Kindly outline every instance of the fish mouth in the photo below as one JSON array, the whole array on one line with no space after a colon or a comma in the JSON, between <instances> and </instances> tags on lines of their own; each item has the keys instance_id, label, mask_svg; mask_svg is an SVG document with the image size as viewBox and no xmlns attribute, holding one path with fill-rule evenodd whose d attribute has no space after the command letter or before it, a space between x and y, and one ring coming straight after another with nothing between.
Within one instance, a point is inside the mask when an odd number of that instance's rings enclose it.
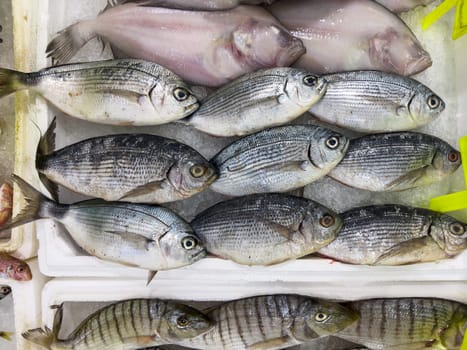
<instances>
[{"instance_id":1,"label":"fish mouth","mask_svg":"<svg viewBox=\"0 0 467 350\"><path fill-rule=\"evenodd\" d=\"M200 105L200 103L198 102L196 102L192 104L186 107L185 106L184 113L184 117L186 117L192 114L199 109Z\"/></svg>"},{"instance_id":2,"label":"fish mouth","mask_svg":"<svg viewBox=\"0 0 467 350\"><path fill-rule=\"evenodd\" d=\"M425 52L421 54L420 58L409 63L406 67L404 74L406 76L414 75L423 71L432 65L432 61L430 55Z\"/></svg>"},{"instance_id":3,"label":"fish mouth","mask_svg":"<svg viewBox=\"0 0 467 350\"><path fill-rule=\"evenodd\" d=\"M197 261L207 256L207 252L205 248L203 248L198 252L190 256L190 260L193 261Z\"/></svg>"},{"instance_id":4,"label":"fish mouth","mask_svg":"<svg viewBox=\"0 0 467 350\"><path fill-rule=\"evenodd\" d=\"M323 95L326 92L328 84L327 80L323 78L321 78L317 81L319 81L318 85L316 89L319 95Z\"/></svg>"},{"instance_id":5,"label":"fish mouth","mask_svg":"<svg viewBox=\"0 0 467 350\"><path fill-rule=\"evenodd\" d=\"M217 172L213 172L213 174L207 179L206 184L207 186L205 187L209 186L216 181L219 175Z\"/></svg>"}]
</instances>

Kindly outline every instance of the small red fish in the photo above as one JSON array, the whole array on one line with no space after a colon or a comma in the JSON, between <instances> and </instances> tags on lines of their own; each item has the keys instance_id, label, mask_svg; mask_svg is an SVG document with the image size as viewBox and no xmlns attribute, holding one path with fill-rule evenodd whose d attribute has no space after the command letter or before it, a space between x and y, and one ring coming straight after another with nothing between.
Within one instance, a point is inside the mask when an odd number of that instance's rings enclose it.
<instances>
[{"instance_id":1,"label":"small red fish","mask_svg":"<svg viewBox=\"0 0 467 350\"><path fill-rule=\"evenodd\" d=\"M4 278L13 279L19 281L28 281L32 279L32 274L30 269L28 265L23 261L5 253L0 253L0 277Z\"/></svg>"},{"instance_id":2,"label":"small red fish","mask_svg":"<svg viewBox=\"0 0 467 350\"><path fill-rule=\"evenodd\" d=\"M12 213L13 195L13 189L11 185L7 183L3 183L0 187L0 226L4 225L11 217Z\"/></svg>"}]
</instances>

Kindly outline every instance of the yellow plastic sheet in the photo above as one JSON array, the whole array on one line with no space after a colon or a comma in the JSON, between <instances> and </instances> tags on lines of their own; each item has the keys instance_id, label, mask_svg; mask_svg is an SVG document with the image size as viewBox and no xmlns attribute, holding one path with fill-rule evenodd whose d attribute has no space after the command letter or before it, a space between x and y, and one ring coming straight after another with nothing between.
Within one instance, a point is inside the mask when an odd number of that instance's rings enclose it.
<instances>
[{"instance_id":1,"label":"yellow plastic sheet","mask_svg":"<svg viewBox=\"0 0 467 350\"><path fill-rule=\"evenodd\" d=\"M450 10L454 7L456 7L456 12L454 22L454 26L452 34L453 41L457 39L466 33L467 33L467 6L465 0L445 0L437 7L423 19L422 28L424 31Z\"/></svg>"},{"instance_id":2,"label":"yellow plastic sheet","mask_svg":"<svg viewBox=\"0 0 467 350\"><path fill-rule=\"evenodd\" d=\"M464 336L464 340L462 346L461 345L461 350L467 350L467 331Z\"/></svg>"}]
</instances>

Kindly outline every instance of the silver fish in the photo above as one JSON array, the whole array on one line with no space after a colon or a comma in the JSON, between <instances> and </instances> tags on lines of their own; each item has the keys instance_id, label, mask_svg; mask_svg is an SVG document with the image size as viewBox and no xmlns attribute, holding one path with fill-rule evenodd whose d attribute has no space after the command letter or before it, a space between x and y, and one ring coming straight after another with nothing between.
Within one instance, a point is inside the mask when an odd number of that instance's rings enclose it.
<instances>
[{"instance_id":1,"label":"silver fish","mask_svg":"<svg viewBox=\"0 0 467 350\"><path fill-rule=\"evenodd\" d=\"M423 6L431 3L435 1L433 0L375 0L379 3L387 8L391 11L397 13L405 12L419 6Z\"/></svg>"},{"instance_id":2,"label":"silver fish","mask_svg":"<svg viewBox=\"0 0 467 350\"><path fill-rule=\"evenodd\" d=\"M206 98L197 113L188 118L187 123L199 130L215 136L239 136L259 131L269 127L277 126L289 122L304 113L322 97L326 90L327 85L325 80L304 70L289 68L273 68L275 69L262 70L242 77L221 88Z\"/></svg>"},{"instance_id":3,"label":"silver fish","mask_svg":"<svg viewBox=\"0 0 467 350\"><path fill-rule=\"evenodd\" d=\"M184 0L111 0L107 8L120 4L131 3L138 3L146 6L165 7L175 9L204 10L225 10L233 8L243 4L258 5L263 3L266 4L271 4L276 0L192 0L188 1Z\"/></svg>"},{"instance_id":4,"label":"silver fish","mask_svg":"<svg viewBox=\"0 0 467 350\"><path fill-rule=\"evenodd\" d=\"M51 41L47 49L49 56L60 62L66 62L88 41L95 37L99 37L108 42L116 49L127 57L141 58L163 65L194 85L220 86L244 74L263 68L288 66L304 53L304 47L300 40L294 37L266 10L258 6L243 5L227 11L189 11L147 6L141 6L136 3L127 3L107 9L95 19L81 21L67 28Z\"/></svg>"},{"instance_id":5,"label":"silver fish","mask_svg":"<svg viewBox=\"0 0 467 350\"><path fill-rule=\"evenodd\" d=\"M114 349L114 350L137 349L143 346L150 346L173 343L202 334L213 327L213 322L200 311L179 303L157 299L131 299L117 302L102 308L89 316L65 339L58 339L58 335L61 325L63 311L60 306L55 315L53 329L45 328L32 329L21 334L24 338L47 349L60 350L70 349L81 350Z\"/></svg>"},{"instance_id":6,"label":"silver fish","mask_svg":"<svg viewBox=\"0 0 467 350\"><path fill-rule=\"evenodd\" d=\"M455 256L467 249L467 225L456 220L450 216L419 208L413 208L400 205L379 205L352 209L341 214L343 222L343 226L337 238L327 246L321 249L319 253L337 260L354 264L381 265L396 265L434 261Z\"/></svg>"},{"instance_id":7,"label":"silver fish","mask_svg":"<svg viewBox=\"0 0 467 350\"><path fill-rule=\"evenodd\" d=\"M341 161L348 147L348 139L344 136L325 128L309 125L294 125L268 129L245 137L231 144L219 152L211 161L219 170L219 178L210 186L214 191L233 196L267 192L283 192L302 187L324 176Z\"/></svg>"},{"instance_id":8,"label":"silver fish","mask_svg":"<svg viewBox=\"0 0 467 350\"><path fill-rule=\"evenodd\" d=\"M172 211L163 207L137 204L91 200L68 205L60 204L48 199L19 177L13 176L14 181L19 185L26 202L18 215L13 220L11 224L2 227L2 231L8 229L43 218L51 218L63 224L76 244L88 253L101 259L146 269L153 271L172 269L192 264L206 255L205 249L199 241L189 224Z\"/></svg>"},{"instance_id":9,"label":"silver fish","mask_svg":"<svg viewBox=\"0 0 467 350\"><path fill-rule=\"evenodd\" d=\"M444 350L459 350L465 333L467 329L467 306L453 301L427 298L405 298L401 299L378 299L353 302L346 305L360 314L360 320L335 335L344 339L364 345L371 349L378 350L388 349L401 350L420 350L426 348Z\"/></svg>"},{"instance_id":10,"label":"silver fish","mask_svg":"<svg viewBox=\"0 0 467 350\"><path fill-rule=\"evenodd\" d=\"M9 286L5 285L0 285L0 300L4 299L7 296L11 293L11 288Z\"/></svg>"},{"instance_id":11,"label":"silver fish","mask_svg":"<svg viewBox=\"0 0 467 350\"><path fill-rule=\"evenodd\" d=\"M321 336L333 334L355 322L359 318L356 313L338 304L296 295L273 295L252 297L228 302L207 313L208 317L215 323L215 327L202 335L178 343L182 345L207 350L218 350L222 349L235 350L269 350L280 349L284 347L302 343Z\"/></svg>"},{"instance_id":12,"label":"silver fish","mask_svg":"<svg viewBox=\"0 0 467 350\"><path fill-rule=\"evenodd\" d=\"M302 40L306 48L306 53L298 59L295 65L318 74L323 73L339 72L357 70L378 70L407 76L415 74L428 68L432 63L429 55L411 31L399 17L375 2L370 0L281 0L267 7L293 35Z\"/></svg>"},{"instance_id":13,"label":"silver fish","mask_svg":"<svg viewBox=\"0 0 467 350\"><path fill-rule=\"evenodd\" d=\"M34 91L43 97L56 107L71 116L97 123L119 125L155 125L167 123L183 118L197 110L199 106L197 98L193 95L188 86L178 76L159 65L141 60L123 59L71 64L47 68L37 72L23 73L6 69L0 69L0 97L17 91L26 89Z\"/></svg>"},{"instance_id":14,"label":"silver fish","mask_svg":"<svg viewBox=\"0 0 467 350\"><path fill-rule=\"evenodd\" d=\"M217 204L201 213L191 222L191 226L206 248L208 252L220 257L232 260L240 264L251 265L269 265L304 256L316 251L335 239L342 225L342 221L336 213L308 199L280 194L261 194L237 198Z\"/></svg>"},{"instance_id":15,"label":"silver fish","mask_svg":"<svg viewBox=\"0 0 467 350\"><path fill-rule=\"evenodd\" d=\"M129 202L146 203L163 203L187 198L207 188L217 178L217 169L191 147L173 140L158 136L146 134L121 134L92 138L76 143L49 154L44 149L37 152L36 167L46 185L48 181L60 184L78 193L111 201L121 200ZM43 140L49 140L55 123L52 123Z\"/></svg>"},{"instance_id":16,"label":"silver fish","mask_svg":"<svg viewBox=\"0 0 467 350\"><path fill-rule=\"evenodd\" d=\"M365 136L350 141L349 149L342 161L328 175L334 179L352 187L364 189L371 191L398 191L428 185L439 181L448 176L458 169L461 163L460 153L445 142L440 139L430 135L412 132L400 132Z\"/></svg>"},{"instance_id":17,"label":"silver fish","mask_svg":"<svg viewBox=\"0 0 467 350\"><path fill-rule=\"evenodd\" d=\"M446 106L443 100L427 87L417 81L410 78L389 73L374 71L355 71L326 75L322 77L328 82L328 88L324 96L309 111L320 120L337 125L341 127L362 132L381 132L410 130L429 123L439 116Z\"/></svg>"}]
</instances>

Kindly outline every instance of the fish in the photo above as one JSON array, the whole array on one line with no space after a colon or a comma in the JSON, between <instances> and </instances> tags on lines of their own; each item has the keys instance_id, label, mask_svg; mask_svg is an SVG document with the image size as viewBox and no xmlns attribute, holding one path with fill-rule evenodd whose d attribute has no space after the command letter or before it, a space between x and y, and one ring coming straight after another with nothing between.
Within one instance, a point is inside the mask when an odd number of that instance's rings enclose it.
<instances>
[{"instance_id":1,"label":"fish","mask_svg":"<svg viewBox=\"0 0 467 350\"><path fill-rule=\"evenodd\" d=\"M430 56L412 32L400 18L379 4L371 0L349 0L345 1L337 0L282 0L274 3L267 8L293 35L301 40L306 48L306 52L293 65L320 74L359 70L376 70L408 76L421 72L431 66L432 62Z\"/></svg>"},{"instance_id":2,"label":"fish","mask_svg":"<svg viewBox=\"0 0 467 350\"><path fill-rule=\"evenodd\" d=\"M211 189L219 193L232 196L240 196L249 194L269 192L286 192L302 187L324 176L341 161L346 152L349 141L345 136L325 128L311 125L290 125L268 129L242 138L227 146L214 156L211 163L218 168L219 176L211 185Z\"/></svg>"},{"instance_id":3,"label":"fish","mask_svg":"<svg viewBox=\"0 0 467 350\"><path fill-rule=\"evenodd\" d=\"M107 8L109 8L118 4L133 3L138 3L145 6L164 7L175 9L202 10L208 11L209 10L215 11L216 10L228 10L243 4L257 5L262 4L271 4L276 0L204 0L192 0L188 2L185 0L111 0Z\"/></svg>"},{"instance_id":4,"label":"fish","mask_svg":"<svg viewBox=\"0 0 467 350\"><path fill-rule=\"evenodd\" d=\"M417 350L426 348L444 350L459 350L465 333L467 329L467 306L458 302L440 299L428 298L402 298L400 299L378 299L357 301L345 305L360 314L360 319L345 329L339 332L335 336L366 346L371 349Z\"/></svg>"},{"instance_id":5,"label":"fish","mask_svg":"<svg viewBox=\"0 0 467 350\"><path fill-rule=\"evenodd\" d=\"M302 343L319 337L336 333L355 322L359 317L357 313L344 307L339 304L297 295L280 294L276 295L256 296L227 302L207 312L207 316L215 323L214 328L201 335L181 341L179 345L200 349L209 350L227 349L232 350L273 350Z\"/></svg>"},{"instance_id":6,"label":"fish","mask_svg":"<svg viewBox=\"0 0 467 350\"><path fill-rule=\"evenodd\" d=\"M342 225L342 220L335 212L311 200L303 198L281 194L268 193L235 198L215 205L202 212L191 222L191 226L206 248L208 252L225 259L229 259L239 264L252 265L270 265L297 258L310 254L327 245L335 239Z\"/></svg>"},{"instance_id":7,"label":"fish","mask_svg":"<svg viewBox=\"0 0 467 350\"><path fill-rule=\"evenodd\" d=\"M78 326L66 339L58 339L63 313L62 307L58 306L56 311L52 330L47 327L28 330L21 334L25 339L48 349L55 350L69 349L82 350L107 349L133 349L177 342L181 340L193 337L204 333L213 327L213 323L204 313L180 303L158 299L131 299L117 302L102 308L87 317Z\"/></svg>"},{"instance_id":8,"label":"fish","mask_svg":"<svg viewBox=\"0 0 467 350\"><path fill-rule=\"evenodd\" d=\"M190 84L218 87L245 74L263 68L288 66L306 51L301 41L293 36L264 8L257 6L242 5L226 11L194 11L145 6L135 3L127 3L109 8L94 19L78 22L60 32L48 45L47 52L54 61L65 63L88 41L96 36L111 44L117 56L139 58L158 63L177 74Z\"/></svg>"},{"instance_id":9,"label":"fish","mask_svg":"<svg viewBox=\"0 0 467 350\"><path fill-rule=\"evenodd\" d=\"M378 265L399 265L434 261L453 257L464 251L467 247L467 225L447 215L435 212L430 210L399 205L375 205L351 209L341 214L343 222L343 226L337 238L328 245L320 249L319 253L335 260L353 264Z\"/></svg>"},{"instance_id":10,"label":"fish","mask_svg":"<svg viewBox=\"0 0 467 350\"><path fill-rule=\"evenodd\" d=\"M109 201L121 201L141 203L162 203L185 199L206 189L217 177L217 169L207 160L194 149L177 141L159 136L147 134L121 134L90 138L68 146L53 152L49 152L53 145L55 122L53 121L39 143L36 159L36 169L41 175L41 179L46 186L51 187L48 183L59 184L75 192Z\"/></svg>"},{"instance_id":11,"label":"fish","mask_svg":"<svg viewBox=\"0 0 467 350\"><path fill-rule=\"evenodd\" d=\"M419 6L425 6L435 1L433 0L375 0L379 3L391 11L397 13L405 12L410 10Z\"/></svg>"},{"instance_id":12,"label":"fish","mask_svg":"<svg viewBox=\"0 0 467 350\"><path fill-rule=\"evenodd\" d=\"M4 252L0 252L0 278L4 278L19 281L30 281L32 278L32 273L28 264L27 263Z\"/></svg>"},{"instance_id":13,"label":"fish","mask_svg":"<svg viewBox=\"0 0 467 350\"><path fill-rule=\"evenodd\" d=\"M445 108L445 102L428 87L413 79L395 74L376 71L356 71L325 75L321 77L328 82L328 87L324 95L316 104L311 107L310 111L314 116L322 121L345 128L365 133L372 133L409 130L423 126L438 118Z\"/></svg>"},{"instance_id":14,"label":"fish","mask_svg":"<svg viewBox=\"0 0 467 350\"><path fill-rule=\"evenodd\" d=\"M50 218L64 225L74 242L89 254L103 260L154 271L173 269L191 264L206 256L206 251L187 222L169 209L160 206L118 202L107 202L100 200L88 200L72 204L60 204L47 198L19 177L13 174L12 179L19 187L26 202L17 216L13 218L12 222L1 229L7 229L19 226L39 219Z\"/></svg>"},{"instance_id":15,"label":"fish","mask_svg":"<svg viewBox=\"0 0 467 350\"><path fill-rule=\"evenodd\" d=\"M187 124L197 129L214 136L241 136L263 130L268 127L276 126L290 122L304 113L312 106L320 100L326 90L327 84L325 80L311 73L304 70L285 67L262 70L245 75L215 91L206 98L197 112L186 119Z\"/></svg>"},{"instance_id":16,"label":"fish","mask_svg":"<svg viewBox=\"0 0 467 350\"><path fill-rule=\"evenodd\" d=\"M417 187L426 186L442 180L456 171L461 164L460 153L443 140L431 135L413 132L395 132L363 136L359 138L351 140L346 154L341 162L329 172L328 176L348 186L373 191L400 191Z\"/></svg>"},{"instance_id":17,"label":"fish","mask_svg":"<svg viewBox=\"0 0 467 350\"><path fill-rule=\"evenodd\" d=\"M10 184L6 183L3 183L0 187L0 226L5 224L11 217L12 216L13 196L13 189Z\"/></svg>"},{"instance_id":18,"label":"fish","mask_svg":"<svg viewBox=\"0 0 467 350\"><path fill-rule=\"evenodd\" d=\"M0 300L4 299L7 296L11 293L11 288L9 286L5 285L0 285Z\"/></svg>"},{"instance_id":19,"label":"fish","mask_svg":"<svg viewBox=\"0 0 467 350\"><path fill-rule=\"evenodd\" d=\"M5 96L18 90L30 90L36 92L50 103L70 116L96 123L115 125L137 125L141 126L165 124L185 117L197 110L199 106L198 100L190 90L189 86L176 75L167 69L157 64L141 60L131 59L119 59L81 63L67 64L46 68L36 72L26 73L5 69L0 69L0 97Z\"/></svg>"}]
</instances>

